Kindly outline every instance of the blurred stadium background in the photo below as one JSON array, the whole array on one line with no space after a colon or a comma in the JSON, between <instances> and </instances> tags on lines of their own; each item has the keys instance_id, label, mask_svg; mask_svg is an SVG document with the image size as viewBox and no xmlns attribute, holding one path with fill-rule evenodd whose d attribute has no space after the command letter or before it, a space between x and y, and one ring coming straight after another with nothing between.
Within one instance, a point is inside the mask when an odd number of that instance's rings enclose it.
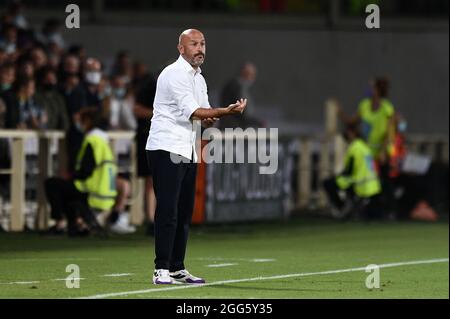
<instances>
[{"instance_id":1,"label":"blurred stadium background","mask_svg":"<svg viewBox=\"0 0 450 319\"><path fill-rule=\"evenodd\" d=\"M449 47L448 0L200 0L128 0L55 1L51 0L10 1L0 0L0 14L2 18L0 45L0 64L13 64L17 79L21 73L30 72L35 78L38 95L44 80L37 73L40 68L50 66L57 70L59 91L67 89L63 78L65 57L70 54L75 55L80 65L80 83L84 60L90 56L102 62L102 94L117 74L124 80L132 108L147 83L145 76L154 76L169 62L177 58L176 41L181 31L192 26L203 31L207 41L207 57L202 69L207 80L211 105L220 105L224 86L237 75L242 64L250 61L257 69L256 79L250 90L252 115L265 127L279 129L279 171L273 176L258 175L254 165L243 164L223 165L201 165L197 181L197 194L194 218L196 224L290 220L307 216L328 225L331 214L320 181L340 170L345 146L340 135L341 126L337 116L337 104L348 114L355 113L359 102L367 94L371 80L379 76L388 76L390 84L389 97L395 108L407 121L406 144L410 152L432 160L426 175L426 186L429 191L428 203L447 227L438 229L443 236L429 242L442 254L449 243L442 240L448 232ZM0 108L0 138L7 142L0 152L0 225L4 231L42 231L52 225L42 184L47 176L65 175L71 160L65 131L74 126L75 115L84 103L65 99L65 122L49 127L44 124L38 128L8 126L7 111ZM137 176L134 135L137 124L120 126L110 123L109 130L122 172L132 184L128 208L130 224L139 226L144 222L143 179ZM370 30L365 27L365 6L371 3L379 4L381 11L381 30ZM65 28L66 5L75 2L81 10L81 26L78 30ZM0 238L6 258L11 251L6 246L17 247L21 239ZM8 41L8 32L16 32L17 40L12 47ZM36 250L53 246L46 238ZM391 247L401 247L401 241ZM16 290L12 295L21 296Z\"/></svg>"}]
</instances>

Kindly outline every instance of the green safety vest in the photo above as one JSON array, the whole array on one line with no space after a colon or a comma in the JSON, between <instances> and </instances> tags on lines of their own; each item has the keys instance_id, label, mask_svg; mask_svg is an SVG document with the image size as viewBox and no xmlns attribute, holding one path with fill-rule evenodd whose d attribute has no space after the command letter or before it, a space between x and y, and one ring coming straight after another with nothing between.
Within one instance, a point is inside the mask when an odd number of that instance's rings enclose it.
<instances>
[{"instance_id":1,"label":"green safety vest","mask_svg":"<svg viewBox=\"0 0 450 319\"><path fill-rule=\"evenodd\" d=\"M382 99L380 102L380 106L376 111L372 110L372 103L370 98L361 100L358 111L362 121L362 129L361 127L362 134L371 150L374 157L377 158L381 151L382 144L388 133L388 126L390 117L394 114L394 108L390 101L386 99Z\"/></svg>"},{"instance_id":2,"label":"green safety vest","mask_svg":"<svg viewBox=\"0 0 450 319\"><path fill-rule=\"evenodd\" d=\"M88 203L90 207L101 210L109 210L113 207L117 193L116 186L116 182L117 168L112 151L108 142L102 134L98 134L102 131L94 130L85 137L77 157L76 170L81 165L81 161L85 153L87 145L90 144L93 150L96 167L91 175L85 180L75 180L74 183L76 188L81 192L88 193Z\"/></svg>"},{"instance_id":3,"label":"green safety vest","mask_svg":"<svg viewBox=\"0 0 450 319\"><path fill-rule=\"evenodd\" d=\"M375 167L373 158L370 149L362 139L355 139L349 146L345 155L344 164L346 167L351 157L353 157L353 169L350 176L339 176L335 179L337 184L340 189L346 189L352 186L357 196L364 198L373 196L381 192L381 186Z\"/></svg>"}]
</instances>

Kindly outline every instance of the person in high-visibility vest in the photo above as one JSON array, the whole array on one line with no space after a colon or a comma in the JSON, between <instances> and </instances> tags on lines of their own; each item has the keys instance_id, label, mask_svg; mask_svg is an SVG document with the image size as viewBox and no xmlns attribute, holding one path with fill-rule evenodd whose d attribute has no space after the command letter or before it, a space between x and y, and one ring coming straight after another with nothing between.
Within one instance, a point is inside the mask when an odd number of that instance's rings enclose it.
<instances>
[{"instance_id":1,"label":"person in high-visibility vest","mask_svg":"<svg viewBox=\"0 0 450 319\"><path fill-rule=\"evenodd\" d=\"M381 192L381 185L375 166L374 160L370 148L360 136L358 128L353 124L348 124L344 133L344 137L349 144L344 159L344 168L341 174L332 177L324 181L323 185L327 195L333 207L333 216L340 218L348 217L351 213L359 213L368 218L373 217L381 213L379 205L379 196ZM345 199L341 198L340 194L343 190L346 194Z\"/></svg>"},{"instance_id":2,"label":"person in high-visibility vest","mask_svg":"<svg viewBox=\"0 0 450 319\"><path fill-rule=\"evenodd\" d=\"M98 128L99 118L99 112L92 108L86 108L80 112L80 128L85 134L81 148L77 155L76 168L73 179L67 180L60 178L50 178L45 182L46 194L50 204L52 218L56 220L56 225L49 231L53 233L63 233L63 225L64 217L67 217L69 224L69 235L84 235L89 233L89 227L87 223L96 221L91 209L102 211L112 211L111 216L114 222L118 220L117 203L121 206L123 201L118 198L117 168L112 150L111 150L106 132ZM119 180L119 187L126 188L123 182ZM79 209L74 209L75 205Z\"/></svg>"},{"instance_id":3,"label":"person in high-visibility vest","mask_svg":"<svg viewBox=\"0 0 450 319\"><path fill-rule=\"evenodd\" d=\"M390 85L387 77L378 77L371 84L372 88L370 97L363 98L359 104L357 113L350 117L346 115L341 107L338 108L339 115L342 121L346 124L356 124L360 125L361 138L366 142L371 151L376 164L375 168L378 172L383 190L382 194L384 205L391 215L394 214L395 204L395 200L393 196L393 186L392 181L389 175L391 153L390 148L393 142L395 134L395 119L397 115L394 107L389 98L389 89Z\"/></svg>"}]
</instances>

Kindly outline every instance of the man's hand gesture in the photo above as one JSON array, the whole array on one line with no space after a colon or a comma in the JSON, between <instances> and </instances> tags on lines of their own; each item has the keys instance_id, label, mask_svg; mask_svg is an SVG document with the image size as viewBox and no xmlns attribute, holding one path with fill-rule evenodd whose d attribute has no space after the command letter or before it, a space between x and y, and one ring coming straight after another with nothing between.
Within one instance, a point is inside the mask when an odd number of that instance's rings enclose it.
<instances>
[{"instance_id":1,"label":"man's hand gesture","mask_svg":"<svg viewBox=\"0 0 450 319\"><path fill-rule=\"evenodd\" d=\"M206 128L212 127L213 126L215 122L219 120L218 118L208 118L203 120L202 121L202 126Z\"/></svg>"},{"instance_id":2,"label":"man's hand gesture","mask_svg":"<svg viewBox=\"0 0 450 319\"><path fill-rule=\"evenodd\" d=\"M229 115L230 114L242 114L244 111L247 104L247 99L242 99L241 97L241 99L236 101L236 103L232 104L231 104L226 108Z\"/></svg>"}]
</instances>

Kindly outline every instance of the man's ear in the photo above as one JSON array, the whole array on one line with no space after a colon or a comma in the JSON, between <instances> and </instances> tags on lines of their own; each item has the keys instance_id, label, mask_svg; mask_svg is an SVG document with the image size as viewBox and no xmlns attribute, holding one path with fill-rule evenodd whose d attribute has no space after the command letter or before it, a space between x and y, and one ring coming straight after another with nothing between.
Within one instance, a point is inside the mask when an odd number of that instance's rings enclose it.
<instances>
[{"instance_id":1,"label":"man's ear","mask_svg":"<svg viewBox=\"0 0 450 319\"><path fill-rule=\"evenodd\" d=\"M177 48L180 54L184 54L184 48L180 43L179 45L178 43Z\"/></svg>"}]
</instances>

